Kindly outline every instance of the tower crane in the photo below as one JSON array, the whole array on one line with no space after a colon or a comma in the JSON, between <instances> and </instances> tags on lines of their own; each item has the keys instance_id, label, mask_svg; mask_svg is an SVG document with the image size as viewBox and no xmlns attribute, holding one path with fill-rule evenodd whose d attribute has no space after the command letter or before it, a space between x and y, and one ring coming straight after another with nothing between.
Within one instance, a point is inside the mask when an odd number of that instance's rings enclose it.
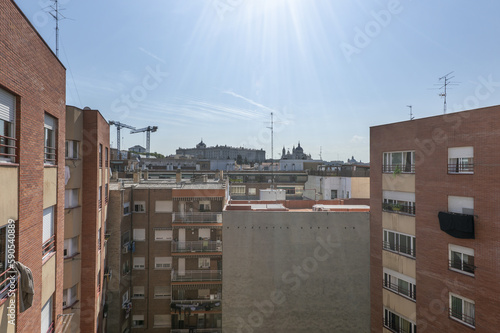
<instances>
[{"instance_id":1,"label":"tower crane","mask_svg":"<svg viewBox=\"0 0 500 333\"><path fill-rule=\"evenodd\" d=\"M150 152L150 133L152 132L156 132L158 128L158 126L150 126L140 129L135 129L131 130L131 134L139 133L143 132L147 132L146 149L146 158L149 158Z\"/></svg>"},{"instance_id":2,"label":"tower crane","mask_svg":"<svg viewBox=\"0 0 500 333\"><path fill-rule=\"evenodd\" d=\"M117 128L117 145L118 155L118 159L121 159L120 141L121 135L120 137L120 132L121 128L127 128L132 130L136 130L136 128L132 126L122 123L121 123L118 121L112 121L113 120L109 121L110 126L111 125L115 125Z\"/></svg>"}]
</instances>

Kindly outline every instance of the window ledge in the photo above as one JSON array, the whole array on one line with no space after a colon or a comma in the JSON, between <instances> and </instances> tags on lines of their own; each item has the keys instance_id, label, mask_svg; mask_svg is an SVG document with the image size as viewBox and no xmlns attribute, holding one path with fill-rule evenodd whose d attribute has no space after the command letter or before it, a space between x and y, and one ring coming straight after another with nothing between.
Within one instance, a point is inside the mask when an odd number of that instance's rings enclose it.
<instances>
[{"instance_id":1,"label":"window ledge","mask_svg":"<svg viewBox=\"0 0 500 333\"><path fill-rule=\"evenodd\" d=\"M69 305L68 305L64 307L63 306L63 310L65 310L71 308L79 302L79 300L75 300L74 302Z\"/></svg>"},{"instance_id":2,"label":"window ledge","mask_svg":"<svg viewBox=\"0 0 500 333\"><path fill-rule=\"evenodd\" d=\"M44 167L47 168L56 168L59 166L56 164L50 164L44 163Z\"/></svg>"},{"instance_id":3,"label":"window ledge","mask_svg":"<svg viewBox=\"0 0 500 333\"><path fill-rule=\"evenodd\" d=\"M389 291L390 291L395 294L400 296L413 302L416 302L416 299L410 297L404 294L396 292L396 291L388 287L383 285L383 288Z\"/></svg>"},{"instance_id":4,"label":"window ledge","mask_svg":"<svg viewBox=\"0 0 500 333\"><path fill-rule=\"evenodd\" d=\"M449 175L472 175L475 173L473 172L448 172Z\"/></svg>"},{"instance_id":5,"label":"window ledge","mask_svg":"<svg viewBox=\"0 0 500 333\"><path fill-rule=\"evenodd\" d=\"M80 252L76 252L78 253L75 253L69 256L64 257L64 261L65 260L73 259L80 254Z\"/></svg>"},{"instance_id":6,"label":"window ledge","mask_svg":"<svg viewBox=\"0 0 500 333\"><path fill-rule=\"evenodd\" d=\"M52 252L46 254L42 259L42 265L46 263L50 258L56 254L56 251L52 251Z\"/></svg>"},{"instance_id":7,"label":"window ledge","mask_svg":"<svg viewBox=\"0 0 500 333\"><path fill-rule=\"evenodd\" d=\"M475 329L475 326L468 323L455 317L451 316L449 316L449 318L466 326L470 328Z\"/></svg>"},{"instance_id":8,"label":"window ledge","mask_svg":"<svg viewBox=\"0 0 500 333\"><path fill-rule=\"evenodd\" d=\"M65 160L75 160L73 161L81 160L81 158L77 157L78 158L66 157Z\"/></svg>"},{"instance_id":9,"label":"window ledge","mask_svg":"<svg viewBox=\"0 0 500 333\"><path fill-rule=\"evenodd\" d=\"M77 206L70 207L66 207L63 209L68 210L69 210L77 208L81 208L83 206L79 205L75 205Z\"/></svg>"},{"instance_id":10,"label":"window ledge","mask_svg":"<svg viewBox=\"0 0 500 333\"><path fill-rule=\"evenodd\" d=\"M475 277L475 274L474 273L470 273L462 270L451 267L448 267L450 271L453 271L467 276L474 277Z\"/></svg>"},{"instance_id":11,"label":"window ledge","mask_svg":"<svg viewBox=\"0 0 500 333\"><path fill-rule=\"evenodd\" d=\"M9 162L11 161L0 160L0 166L3 167L18 167L19 165L19 163Z\"/></svg>"},{"instance_id":12,"label":"window ledge","mask_svg":"<svg viewBox=\"0 0 500 333\"><path fill-rule=\"evenodd\" d=\"M383 248L383 250L396 254L415 260L416 258L416 257L409 255L405 253L400 252L391 250L389 249Z\"/></svg>"}]
</instances>

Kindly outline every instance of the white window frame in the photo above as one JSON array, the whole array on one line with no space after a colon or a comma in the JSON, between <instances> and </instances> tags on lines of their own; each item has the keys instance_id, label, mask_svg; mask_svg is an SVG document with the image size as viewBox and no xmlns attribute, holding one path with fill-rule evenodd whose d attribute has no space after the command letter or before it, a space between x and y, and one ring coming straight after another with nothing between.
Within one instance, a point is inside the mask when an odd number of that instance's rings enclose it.
<instances>
[{"instance_id":1,"label":"white window frame","mask_svg":"<svg viewBox=\"0 0 500 333\"><path fill-rule=\"evenodd\" d=\"M67 209L74 208L79 206L79 189L77 188L75 189L66 189L65 192L65 209Z\"/></svg>"},{"instance_id":2,"label":"white window frame","mask_svg":"<svg viewBox=\"0 0 500 333\"><path fill-rule=\"evenodd\" d=\"M452 147L448 148L448 174L474 174L474 146L468 146L466 147Z\"/></svg>"},{"instance_id":3,"label":"white window frame","mask_svg":"<svg viewBox=\"0 0 500 333\"><path fill-rule=\"evenodd\" d=\"M133 212L136 213L144 213L146 212L146 208L145 201L134 201L134 208Z\"/></svg>"},{"instance_id":4,"label":"white window frame","mask_svg":"<svg viewBox=\"0 0 500 333\"><path fill-rule=\"evenodd\" d=\"M79 157L79 141L73 140L66 140L65 143L65 158L68 159L78 159Z\"/></svg>"},{"instance_id":5,"label":"white window frame","mask_svg":"<svg viewBox=\"0 0 500 333\"><path fill-rule=\"evenodd\" d=\"M41 332L46 332L50 329L49 328L53 321L53 296L51 296L43 306L41 312Z\"/></svg>"},{"instance_id":6,"label":"white window frame","mask_svg":"<svg viewBox=\"0 0 500 333\"><path fill-rule=\"evenodd\" d=\"M449 295L449 317L452 319L460 322L467 326L475 328L475 302L469 299L456 294L450 292ZM462 302L461 308L462 310L461 315L460 313L461 318L457 318L458 313L454 314L453 312L452 303L452 298L456 298L461 300ZM470 315L465 314L466 310L465 312L466 303L470 303L469 304L470 307L472 304L471 310L472 308L472 316ZM470 318L466 318L465 316L469 317Z\"/></svg>"},{"instance_id":7,"label":"white window frame","mask_svg":"<svg viewBox=\"0 0 500 333\"><path fill-rule=\"evenodd\" d=\"M395 293L416 302L416 283L415 279L384 267L383 270L383 287ZM405 291L403 287L402 289L401 283L405 283L409 285L408 286Z\"/></svg>"},{"instance_id":8,"label":"white window frame","mask_svg":"<svg viewBox=\"0 0 500 333\"><path fill-rule=\"evenodd\" d=\"M53 235L54 237L54 217L55 207L57 206L51 206L43 210L43 234L42 243L45 244ZM53 252L52 250L48 253ZM48 254L47 252L46 255Z\"/></svg>"},{"instance_id":9,"label":"white window frame","mask_svg":"<svg viewBox=\"0 0 500 333\"><path fill-rule=\"evenodd\" d=\"M78 254L78 236L75 236L75 237L67 239L64 240L64 258L68 258Z\"/></svg>"},{"instance_id":10,"label":"white window frame","mask_svg":"<svg viewBox=\"0 0 500 333\"><path fill-rule=\"evenodd\" d=\"M155 286L154 289L154 298L163 299L170 299L171 297L171 288L167 286Z\"/></svg>"},{"instance_id":11,"label":"white window frame","mask_svg":"<svg viewBox=\"0 0 500 333\"><path fill-rule=\"evenodd\" d=\"M124 202L123 207L123 215L126 216L130 214L131 213L130 210L130 202Z\"/></svg>"},{"instance_id":12,"label":"white window frame","mask_svg":"<svg viewBox=\"0 0 500 333\"><path fill-rule=\"evenodd\" d=\"M466 255L473 258L472 261L474 262L475 258L474 257L474 249L460 246L452 244L449 244L449 269L466 275L473 276L474 276L475 267L473 263L472 265L474 266L471 272L464 267L464 255ZM456 253L460 255L460 264L461 268L458 268L453 265L453 262L454 258L453 253Z\"/></svg>"},{"instance_id":13,"label":"white window frame","mask_svg":"<svg viewBox=\"0 0 500 333\"><path fill-rule=\"evenodd\" d=\"M15 138L16 134L15 133L16 107L16 98L15 96L0 88L0 122L0 128L2 131L0 134L3 133L2 121L8 124L8 132L4 136ZM0 139L0 143L9 145L13 146L17 146L14 140L6 139ZM0 156L0 162L15 162L15 157L13 156L10 157ZM9 154L15 154L16 149L12 148L3 148L4 153Z\"/></svg>"},{"instance_id":14,"label":"white window frame","mask_svg":"<svg viewBox=\"0 0 500 333\"><path fill-rule=\"evenodd\" d=\"M124 294L122 296L122 308L123 306L124 305L130 301L129 294L129 290L126 290Z\"/></svg>"},{"instance_id":15,"label":"white window frame","mask_svg":"<svg viewBox=\"0 0 500 333\"><path fill-rule=\"evenodd\" d=\"M71 306L77 301L77 297L78 289L77 290L78 284L75 284L73 287L69 288L63 290L63 308L66 308Z\"/></svg>"},{"instance_id":16,"label":"white window frame","mask_svg":"<svg viewBox=\"0 0 500 333\"><path fill-rule=\"evenodd\" d=\"M156 228L154 229L155 235L155 241L172 241L173 237L173 231L172 229L164 228Z\"/></svg>"},{"instance_id":17,"label":"white window frame","mask_svg":"<svg viewBox=\"0 0 500 333\"><path fill-rule=\"evenodd\" d=\"M416 331L416 323L401 315L389 309L384 307L384 311L383 315L384 321L384 327L390 327L385 324L385 323L390 320L386 317L391 314L398 317L399 319L398 327L402 328L403 326L403 321L409 322L410 326L410 331L404 331L407 333L415 333ZM393 329L395 328L390 328Z\"/></svg>"},{"instance_id":18,"label":"white window frame","mask_svg":"<svg viewBox=\"0 0 500 333\"><path fill-rule=\"evenodd\" d=\"M200 257L202 258L198 258L198 268L201 269L210 269L210 258L208 257Z\"/></svg>"},{"instance_id":19,"label":"white window frame","mask_svg":"<svg viewBox=\"0 0 500 333\"><path fill-rule=\"evenodd\" d=\"M57 125L57 119L49 114L45 113L44 118L44 163L50 165L54 165L57 160L57 143L56 139Z\"/></svg>"},{"instance_id":20,"label":"white window frame","mask_svg":"<svg viewBox=\"0 0 500 333\"><path fill-rule=\"evenodd\" d=\"M255 188L248 188L248 195L257 195L257 189Z\"/></svg>"},{"instance_id":21,"label":"white window frame","mask_svg":"<svg viewBox=\"0 0 500 333\"><path fill-rule=\"evenodd\" d=\"M230 194L233 195L244 195L246 192L246 186L244 185L231 185L230 190Z\"/></svg>"},{"instance_id":22,"label":"white window frame","mask_svg":"<svg viewBox=\"0 0 500 333\"><path fill-rule=\"evenodd\" d=\"M383 152L383 173L415 173L415 151L409 150L405 151ZM400 153L400 163L397 158L395 162L395 157ZM408 166L408 154L410 154L410 163Z\"/></svg>"},{"instance_id":23,"label":"white window frame","mask_svg":"<svg viewBox=\"0 0 500 333\"><path fill-rule=\"evenodd\" d=\"M141 299L145 298L145 287L143 286L133 286L132 298L139 298Z\"/></svg>"},{"instance_id":24,"label":"white window frame","mask_svg":"<svg viewBox=\"0 0 500 333\"><path fill-rule=\"evenodd\" d=\"M145 268L145 257L143 256L134 256L133 259L133 269L136 270L144 270Z\"/></svg>"},{"instance_id":25,"label":"white window frame","mask_svg":"<svg viewBox=\"0 0 500 333\"><path fill-rule=\"evenodd\" d=\"M416 237L412 235L407 234L398 232L388 229L383 229L383 240L384 244L383 248L388 251L394 252L414 259L416 254ZM410 242L410 254L404 251L401 251L401 237L409 237L411 241ZM393 238L394 245L395 249L388 248L386 243L390 243L390 238Z\"/></svg>"},{"instance_id":26,"label":"white window frame","mask_svg":"<svg viewBox=\"0 0 500 333\"><path fill-rule=\"evenodd\" d=\"M146 239L146 229L142 228L137 228L139 229L133 229L133 240L136 241L145 241Z\"/></svg>"},{"instance_id":27,"label":"white window frame","mask_svg":"<svg viewBox=\"0 0 500 333\"><path fill-rule=\"evenodd\" d=\"M172 269L172 257L155 257L155 269Z\"/></svg>"}]
</instances>

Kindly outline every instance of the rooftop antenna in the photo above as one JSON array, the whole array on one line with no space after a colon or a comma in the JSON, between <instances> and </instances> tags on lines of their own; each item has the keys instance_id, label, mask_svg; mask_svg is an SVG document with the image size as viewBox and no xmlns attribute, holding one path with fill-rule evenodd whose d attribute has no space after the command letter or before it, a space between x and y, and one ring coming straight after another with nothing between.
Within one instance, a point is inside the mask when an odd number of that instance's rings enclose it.
<instances>
[{"instance_id":1,"label":"rooftop antenna","mask_svg":"<svg viewBox=\"0 0 500 333\"><path fill-rule=\"evenodd\" d=\"M439 89L443 91L438 96L443 97L444 101L443 112L445 115L447 111L447 92L448 86L453 85L458 85L458 82L451 82L451 80L456 76L449 76L455 72L453 71L439 78L439 81L444 81L444 83L442 83L434 84L441 86L437 89Z\"/></svg>"},{"instance_id":2,"label":"rooftop antenna","mask_svg":"<svg viewBox=\"0 0 500 333\"><path fill-rule=\"evenodd\" d=\"M322 146L320 146L320 152L319 157L320 155L320 160L322 160Z\"/></svg>"},{"instance_id":3,"label":"rooftop antenna","mask_svg":"<svg viewBox=\"0 0 500 333\"><path fill-rule=\"evenodd\" d=\"M272 180L271 189L275 188L274 187L274 169L273 162L274 164L273 153L273 145L274 127L273 112L271 112L271 125L272 126L268 127L271 131L271 168Z\"/></svg>"},{"instance_id":4,"label":"rooftop antenna","mask_svg":"<svg viewBox=\"0 0 500 333\"><path fill-rule=\"evenodd\" d=\"M55 3L46 8L51 8L51 9L48 13L55 19L56 23L56 29L55 27L56 33L56 55L59 59L59 21L63 19L67 19L65 16L60 13L59 5L58 4L59 0L49 0Z\"/></svg>"},{"instance_id":5,"label":"rooftop antenna","mask_svg":"<svg viewBox=\"0 0 500 333\"><path fill-rule=\"evenodd\" d=\"M407 105L407 106L410 110L410 120L413 120L414 118L412 111L412 105Z\"/></svg>"}]
</instances>

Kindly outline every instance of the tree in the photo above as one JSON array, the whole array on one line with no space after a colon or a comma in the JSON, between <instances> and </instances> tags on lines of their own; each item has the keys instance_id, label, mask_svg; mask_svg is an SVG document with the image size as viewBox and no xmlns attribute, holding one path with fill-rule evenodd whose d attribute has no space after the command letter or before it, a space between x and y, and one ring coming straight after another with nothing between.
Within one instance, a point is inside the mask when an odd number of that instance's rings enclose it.
<instances>
[{"instance_id":1,"label":"tree","mask_svg":"<svg viewBox=\"0 0 500 333\"><path fill-rule=\"evenodd\" d=\"M243 164L243 160L241 155L239 153L237 156L236 163L239 165Z\"/></svg>"}]
</instances>

